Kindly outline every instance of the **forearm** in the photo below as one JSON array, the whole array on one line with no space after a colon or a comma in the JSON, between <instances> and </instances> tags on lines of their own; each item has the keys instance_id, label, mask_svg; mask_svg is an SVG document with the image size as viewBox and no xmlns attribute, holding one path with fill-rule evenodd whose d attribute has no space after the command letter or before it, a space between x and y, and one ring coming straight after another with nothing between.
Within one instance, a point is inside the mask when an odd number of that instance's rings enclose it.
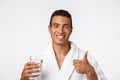
<instances>
[{"instance_id":1,"label":"forearm","mask_svg":"<svg viewBox=\"0 0 120 80\"><path fill-rule=\"evenodd\" d=\"M23 79L22 76L20 80L30 80L27 78L28 79Z\"/></svg>"},{"instance_id":2,"label":"forearm","mask_svg":"<svg viewBox=\"0 0 120 80\"><path fill-rule=\"evenodd\" d=\"M87 75L86 73L87 79L88 80L98 80L98 77L93 67L91 66L88 70Z\"/></svg>"}]
</instances>

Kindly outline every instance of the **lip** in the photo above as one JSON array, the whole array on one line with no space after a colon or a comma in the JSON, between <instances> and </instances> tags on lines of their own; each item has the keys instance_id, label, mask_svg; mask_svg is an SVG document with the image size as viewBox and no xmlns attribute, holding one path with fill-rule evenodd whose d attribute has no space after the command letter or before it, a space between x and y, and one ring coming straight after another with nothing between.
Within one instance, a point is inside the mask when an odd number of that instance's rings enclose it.
<instances>
[{"instance_id":1,"label":"lip","mask_svg":"<svg viewBox=\"0 0 120 80\"><path fill-rule=\"evenodd\" d=\"M56 35L57 39L61 41L62 40L64 40L65 36L63 35Z\"/></svg>"}]
</instances>

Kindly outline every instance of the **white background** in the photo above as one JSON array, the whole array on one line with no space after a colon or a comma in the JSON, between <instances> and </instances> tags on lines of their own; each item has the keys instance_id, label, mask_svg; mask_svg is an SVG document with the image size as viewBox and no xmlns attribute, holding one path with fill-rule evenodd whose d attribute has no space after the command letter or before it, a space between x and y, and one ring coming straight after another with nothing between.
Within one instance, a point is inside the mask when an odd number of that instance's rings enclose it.
<instances>
[{"instance_id":1,"label":"white background","mask_svg":"<svg viewBox=\"0 0 120 80\"><path fill-rule=\"evenodd\" d=\"M70 39L71 40L76 43L76 45L80 48L84 50L89 50L89 52L98 62L101 68L106 76L108 80L120 80L120 49L120 0L0 0L0 80L19 80L24 64L29 60L29 56L38 53L46 47L48 46L48 45L51 41L50 36L48 32L47 27L49 23L49 19L52 12L57 9L65 9L69 11L72 15L73 19L73 28L74 26L73 32Z\"/></svg>"}]
</instances>

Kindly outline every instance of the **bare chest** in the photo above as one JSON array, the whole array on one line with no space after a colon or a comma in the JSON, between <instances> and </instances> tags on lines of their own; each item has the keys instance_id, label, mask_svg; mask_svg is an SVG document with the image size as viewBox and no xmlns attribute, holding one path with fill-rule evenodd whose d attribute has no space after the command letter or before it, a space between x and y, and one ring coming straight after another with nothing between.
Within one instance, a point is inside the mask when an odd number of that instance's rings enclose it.
<instances>
[{"instance_id":1,"label":"bare chest","mask_svg":"<svg viewBox=\"0 0 120 80\"><path fill-rule=\"evenodd\" d=\"M65 57L56 57L58 66L59 66L59 70L60 69L63 63Z\"/></svg>"}]
</instances>

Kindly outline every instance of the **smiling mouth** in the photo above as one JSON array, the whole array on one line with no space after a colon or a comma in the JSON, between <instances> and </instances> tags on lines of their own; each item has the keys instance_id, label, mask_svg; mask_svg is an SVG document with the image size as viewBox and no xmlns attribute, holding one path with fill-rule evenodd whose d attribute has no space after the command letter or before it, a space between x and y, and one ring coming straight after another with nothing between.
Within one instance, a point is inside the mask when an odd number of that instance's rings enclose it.
<instances>
[{"instance_id":1,"label":"smiling mouth","mask_svg":"<svg viewBox=\"0 0 120 80\"><path fill-rule=\"evenodd\" d=\"M57 39L61 41L62 40L66 37L62 35L57 35L57 37L56 35Z\"/></svg>"}]
</instances>

